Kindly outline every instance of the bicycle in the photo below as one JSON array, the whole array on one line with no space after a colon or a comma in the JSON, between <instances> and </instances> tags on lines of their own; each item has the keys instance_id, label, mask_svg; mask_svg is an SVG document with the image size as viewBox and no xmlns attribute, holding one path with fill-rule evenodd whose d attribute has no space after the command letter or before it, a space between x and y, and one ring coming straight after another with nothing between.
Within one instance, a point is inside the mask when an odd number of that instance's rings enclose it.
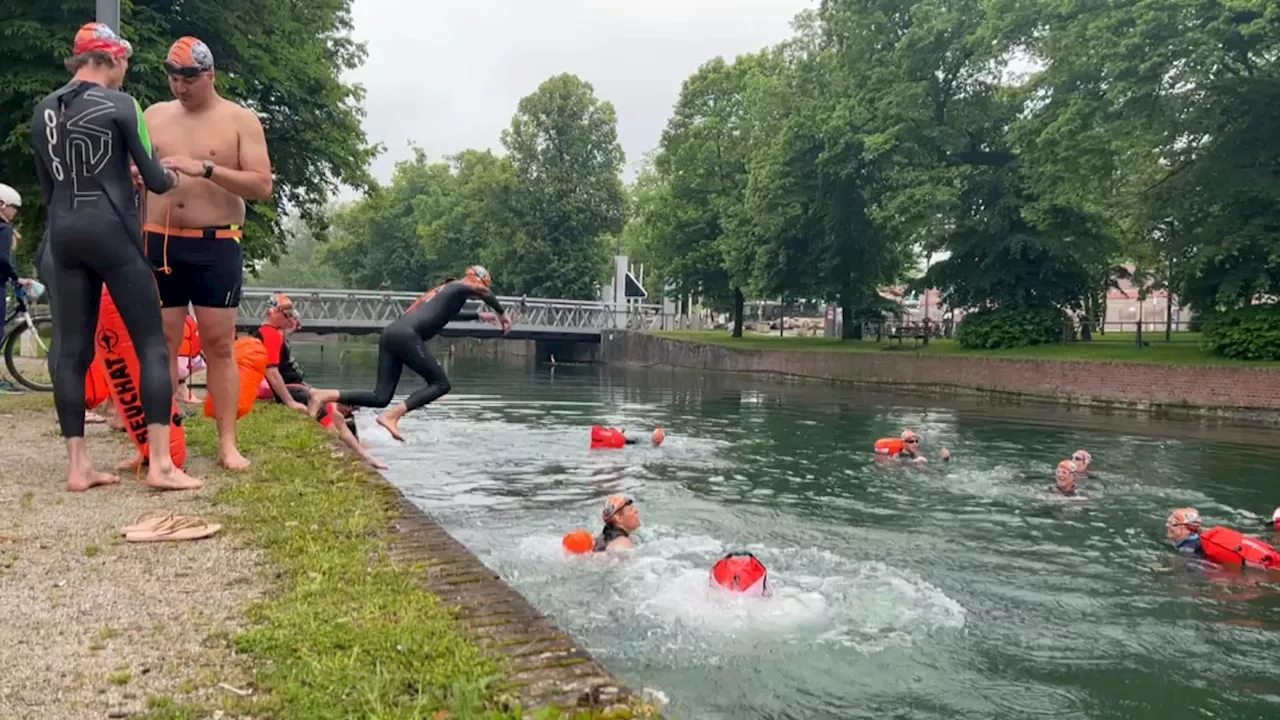
<instances>
[{"instance_id":1,"label":"bicycle","mask_svg":"<svg viewBox=\"0 0 1280 720\"><path fill-rule=\"evenodd\" d=\"M50 315L44 313L32 314L28 308L26 291L19 289L15 305L4 320L3 353L6 367L11 377L24 387L37 392L53 392L52 379L47 383L38 382L27 376L20 369L15 359L21 356L21 347L23 335L33 338L41 358L47 358L52 334L52 320Z\"/></svg>"}]
</instances>

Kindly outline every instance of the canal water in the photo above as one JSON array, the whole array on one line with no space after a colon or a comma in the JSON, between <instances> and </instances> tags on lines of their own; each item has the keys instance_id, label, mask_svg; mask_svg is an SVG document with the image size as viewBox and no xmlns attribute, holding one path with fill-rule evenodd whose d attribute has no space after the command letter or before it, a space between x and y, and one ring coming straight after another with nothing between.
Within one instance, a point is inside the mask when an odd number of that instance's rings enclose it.
<instances>
[{"instance_id":1,"label":"canal water","mask_svg":"<svg viewBox=\"0 0 1280 720\"><path fill-rule=\"evenodd\" d=\"M670 697L672 718L703 720L866 718L1221 718L1239 720L1280 717L1280 584L1265 576L1215 571L1175 557L1164 539L1164 519L1173 507L1195 505L1210 524L1223 523L1276 539L1263 523L1280 502L1280 434L1226 423L1170 421L1044 406L875 394L848 388L663 371L627 371L596 366L514 367L484 360L443 360L455 384L451 395L403 421L407 444L391 441L368 414L358 415L361 436L390 467L387 477L630 686L659 688ZM560 536L579 527L597 531L603 498L615 492L633 496L643 518L637 554L624 560L565 556ZM373 348L299 345L296 352L314 385L371 386ZM768 566L772 598L729 597L708 588L708 568L734 549L751 551ZM885 467L872 461L872 442L914 427L935 461L924 468ZM590 452L587 435L592 424L616 425L644 435L660 424L669 437L663 446ZM1079 447L1091 451L1096 468L1077 499L1052 493L1054 465ZM935 462L943 445L955 453L951 464Z\"/></svg>"}]
</instances>

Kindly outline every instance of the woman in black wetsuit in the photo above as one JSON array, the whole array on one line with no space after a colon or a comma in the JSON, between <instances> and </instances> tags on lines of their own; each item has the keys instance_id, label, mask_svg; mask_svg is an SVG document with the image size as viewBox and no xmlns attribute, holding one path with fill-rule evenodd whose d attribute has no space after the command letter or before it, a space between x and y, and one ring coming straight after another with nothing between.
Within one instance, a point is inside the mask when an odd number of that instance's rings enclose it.
<instances>
[{"instance_id":1,"label":"woman in black wetsuit","mask_svg":"<svg viewBox=\"0 0 1280 720\"><path fill-rule=\"evenodd\" d=\"M397 422L408 412L423 407L449 392L451 387L448 377L427 349L426 342L452 321L482 320L499 324L504 334L510 331L511 323L502 306L490 289L492 280L487 270L479 265L469 268L462 280L447 282L425 293L399 318L386 327L380 335L377 381L374 391L344 390L312 390L307 411L314 417L327 403L334 402L352 406L384 408L390 404L405 366L419 375L428 383L408 398L376 419L395 439L403 441ZM493 309L493 313L462 310L471 299L479 299Z\"/></svg>"}]
</instances>

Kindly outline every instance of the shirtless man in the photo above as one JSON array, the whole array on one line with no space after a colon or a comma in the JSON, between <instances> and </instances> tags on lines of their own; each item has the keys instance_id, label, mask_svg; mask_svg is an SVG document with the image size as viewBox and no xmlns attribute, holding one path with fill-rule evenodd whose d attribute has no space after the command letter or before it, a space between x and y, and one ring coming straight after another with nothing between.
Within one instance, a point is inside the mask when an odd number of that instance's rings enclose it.
<instances>
[{"instance_id":1,"label":"shirtless man","mask_svg":"<svg viewBox=\"0 0 1280 720\"><path fill-rule=\"evenodd\" d=\"M185 175L180 187L164 195L149 194L145 230L148 259L154 264L162 302L165 336L170 350L172 380L177 387L177 357L189 304L194 306L207 366L207 385L217 411L216 422L219 440L218 463L231 470L246 470L251 463L236 448L238 370L234 357L235 328L243 278L242 229L246 213L245 201L266 201L272 196L273 180L263 127L255 113L219 96L214 87L214 59L208 47L195 37L183 37L172 45L164 62L174 100L149 106L144 115L164 166Z\"/></svg>"}]
</instances>

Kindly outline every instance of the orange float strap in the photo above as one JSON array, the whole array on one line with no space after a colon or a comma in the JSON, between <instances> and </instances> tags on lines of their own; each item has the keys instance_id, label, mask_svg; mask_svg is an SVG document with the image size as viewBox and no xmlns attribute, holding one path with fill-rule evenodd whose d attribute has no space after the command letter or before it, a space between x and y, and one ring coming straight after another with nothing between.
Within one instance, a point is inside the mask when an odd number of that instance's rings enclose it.
<instances>
[{"instance_id":1,"label":"orange float strap","mask_svg":"<svg viewBox=\"0 0 1280 720\"><path fill-rule=\"evenodd\" d=\"M627 444L625 435L620 431L613 428L609 428L597 425L591 427L591 440L590 447L593 449L610 448L622 448Z\"/></svg>"},{"instance_id":2,"label":"orange float strap","mask_svg":"<svg viewBox=\"0 0 1280 720\"><path fill-rule=\"evenodd\" d=\"M236 340L233 351L239 371L239 391L237 407L237 418L242 418L252 410L267 368L267 353L262 341L254 337L246 336ZM206 417L215 417L215 410L212 393L207 393L203 407L203 411Z\"/></svg>"},{"instance_id":3,"label":"orange float strap","mask_svg":"<svg viewBox=\"0 0 1280 720\"><path fill-rule=\"evenodd\" d=\"M881 438L876 441L874 447L876 454L884 454L892 457L901 453L905 447L905 444L901 438Z\"/></svg>"},{"instance_id":4,"label":"orange float strap","mask_svg":"<svg viewBox=\"0 0 1280 720\"><path fill-rule=\"evenodd\" d=\"M1222 564L1267 569L1280 569L1280 551L1262 540L1245 535L1233 529L1217 526L1200 532L1201 545L1207 558Z\"/></svg>"},{"instance_id":5,"label":"orange float strap","mask_svg":"<svg viewBox=\"0 0 1280 720\"><path fill-rule=\"evenodd\" d=\"M148 431L140 395L140 366L133 343L122 318L105 287L102 292L96 346L114 405L138 451L142 462L149 458ZM171 400L170 453L175 466L184 467L186 456L185 431L181 424L182 418L175 400Z\"/></svg>"}]
</instances>

